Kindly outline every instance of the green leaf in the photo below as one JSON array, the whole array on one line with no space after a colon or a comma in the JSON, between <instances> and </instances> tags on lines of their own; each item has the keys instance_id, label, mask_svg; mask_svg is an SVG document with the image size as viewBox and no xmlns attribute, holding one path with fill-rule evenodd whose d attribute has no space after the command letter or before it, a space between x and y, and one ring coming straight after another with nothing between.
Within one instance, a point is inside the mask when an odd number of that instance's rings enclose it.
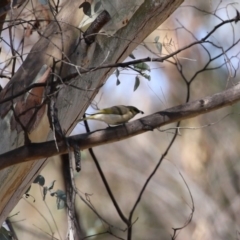
<instances>
[{"instance_id":1,"label":"green leaf","mask_svg":"<svg viewBox=\"0 0 240 240\"><path fill-rule=\"evenodd\" d=\"M151 80L151 76L147 74L143 73L142 72L142 76L148 80L149 82Z\"/></svg>"},{"instance_id":2,"label":"green leaf","mask_svg":"<svg viewBox=\"0 0 240 240\"><path fill-rule=\"evenodd\" d=\"M66 199L66 195L64 191L58 189L57 191L51 193L51 196L56 196L56 197L61 199L65 201Z\"/></svg>"},{"instance_id":3,"label":"green leaf","mask_svg":"<svg viewBox=\"0 0 240 240\"><path fill-rule=\"evenodd\" d=\"M150 71L150 69L149 65L144 62L136 64L134 64L134 68L135 68L142 71L147 71L145 70Z\"/></svg>"},{"instance_id":4,"label":"green leaf","mask_svg":"<svg viewBox=\"0 0 240 240\"><path fill-rule=\"evenodd\" d=\"M100 1L96 3L94 7L94 12L96 13L99 9L101 6L101 1Z\"/></svg>"},{"instance_id":5,"label":"green leaf","mask_svg":"<svg viewBox=\"0 0 240 240\"><path fill-rule=\"evenodd\" d=\"M44 186L43 189L43 200L44 202L48 191L48 187Z\"/></svg>"},{"instance_id":6,"label":"green leaf","mask_svg":"<svg viewBox=\"0 0 240 240\"><path fill-rule=\"evenodd\" d=\"M56 180L54 180L50 185L48 188L48 190L52 190L54 186L54 184Z\"/></svg>"},{"instance_id":7,"label":"green leaf","mask_svg":"<svg viewBox=\"0 0 240 240\"><path fill-rule=\"evenodd\" d=\"M79 8L83 8L83 10L84 14L90 17L91 17L91 4L88 2L83 2L79 7Z\"/></svg>"},{"instance_id":8,"label":"green leaf","mask_svg":"<svg viewBox=\"0 0 240 240\"><path fill-rule=\"evenodd\" d=\"M160 54L162 53L162 45L159 41L158 43L157 41L156 46Z\"/></svg>"},{"instance_id":9,"label":"green leaf","mask_svg":"<svg viewBox=\"0 0 240 240\"><path fill-rule=\"evenodd\" d=\"M64 208L66 204L65 203L64 201L58 198L57 199L57 209L59 210Z\"/></svg>"},{"instance_id":10,"label":"green leaf","mask_svg":"<svg viewBox=\"0 0 240 240\"><path fill-rule=\"evenodd\" d=\"M135 77L134 91L138 89L136 88L138 88L140 84L140 80L138 76Z\"/></svg>"},{"instance_id":11,"label":"green leaf","mask_svg":"<svg viewBox=\"0 0 240 240\"><path fill-rule=\"evenodd\" d=\"M117 78L120 74L119 70L118 69L117 67L115 74Z\"/></svg>"},{"instance_id":12,"label":"green leaf","mask_svg":"<svg viewBox=\"0 0 240 240\"><path fill-rule=\"evenodd\" d=\"M119 79L117 78L116 86L117 84L117 86L121 83Z\"/></svg>"},{"instance_id":13,"label":"green leaf","mask_svg":"<svg viewBox=\"0 0 240 240\"><path fill-rule=\"evenodd\" d=\"M56 193L57 193L57 197L64 201L66 201L66 196L65 192L61 190L57 190Z\"/></svg>"},{"instance_id":14,"label":"green leaf","mask_svg":"<svg viewBox=\"0 0 240 240\"><path fill-rule=\"evenodd\" d=\"M154 40L156 44L158 42L159 38L159 36L156 36Z\"/></svg>"},{"instance_id":15,"label":"green leaf","mask_svg":"<svg viewBox=\"0 0 240 240\"><path fill-rule=\"evenodd\" d=\"M135 59L136 59L134 55L131 53L129 56L130 58Z\"/></svg>"},{"instance_id":16,"label":"green leaf","mask_svg":"<svg viewBox=\"0 0 240 240\"><path fill-rule=\"evenodd\" d=\"M38 175L34 181L33 182L33 183L37 183L41 186L44 186L45 182L45 178L41 175Z\"/></svg>"},{"instance_id":17,"label":"green leaf","mask_svg":"<svg viewBox=\"0 0 240 240\"><path fill-rule=\"evenodd\" d=\"M65 192L61 190L58 190L53 193L51 193L51 196L56 196L57 198L57 209L61 209L65 207L66 203L66 196Z\"/></svg>"}]
</instances>

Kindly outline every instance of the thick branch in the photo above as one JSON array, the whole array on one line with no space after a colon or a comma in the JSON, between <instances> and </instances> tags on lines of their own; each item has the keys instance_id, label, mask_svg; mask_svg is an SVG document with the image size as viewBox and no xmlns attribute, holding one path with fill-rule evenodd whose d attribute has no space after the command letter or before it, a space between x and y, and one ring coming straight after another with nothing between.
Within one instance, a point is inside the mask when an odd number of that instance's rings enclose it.
<instances>
[{"instance_id":1,"label":"thick branch","mask_svg":"<svg viewBox=\"0 0 240 240\"><path fill-rule=\"evenodd\" d=\"M95 132L76 135L68 138L68 141L74 141L78 143L81 150L105 144L122 140L168 124L197 116L226 106L231 105L240 100L240 84L239 84L229 89L224 91L202 99L194 101L158 112L123 125L118 126L95 131ZM33 143L16 149L0 155L0 169L2 169L15 164L49 157L65 153L69 150L65 140L58 143L59 151L58 153L54 141L47 141L49 142L37 143Z\"/></svg>"}]
</instances>

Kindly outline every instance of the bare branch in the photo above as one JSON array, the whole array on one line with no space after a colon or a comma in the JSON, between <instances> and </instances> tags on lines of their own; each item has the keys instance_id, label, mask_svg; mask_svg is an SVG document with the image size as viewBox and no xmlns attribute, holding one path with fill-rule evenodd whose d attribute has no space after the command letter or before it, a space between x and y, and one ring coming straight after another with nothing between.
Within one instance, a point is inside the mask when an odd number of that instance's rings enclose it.
<instances>
[{"instance_id":1,"label":"bare branch","mask_svg":"<svg viewBox=\"0 0 240 240\"><path fill-rule=\"evenodd\" d=\"M122 140L160 127L172 123L198 116L233 104L240 100L240 84L239 84L231 88L222 92L197 100L181 105L167 109L139 119L126 124L97 131L87 134L81 134L66 138L69 142L73 141L78 143L81 150L105 144ZM16 164L44 158L65 153L68 151L68 147L65 141L60 141L58 144L59 150L58 152L55 146L55 141L47 141L49 142L37 143L32 143L26 146L21 147L0 155L0 169Z\"/></svg>"}]
</instances>

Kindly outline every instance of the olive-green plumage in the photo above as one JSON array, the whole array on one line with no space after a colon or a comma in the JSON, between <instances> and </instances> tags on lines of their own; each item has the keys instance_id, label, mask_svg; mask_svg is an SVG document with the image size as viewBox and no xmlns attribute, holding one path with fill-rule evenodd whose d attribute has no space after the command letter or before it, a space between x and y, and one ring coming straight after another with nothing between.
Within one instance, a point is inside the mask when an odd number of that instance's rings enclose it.
<instances>
[{"instance_id":1,"label":"olive-green plumage","mask_svg":"<svg viewBox=\"0 0 240 240\"><path fill-rule=\"evenodd\" d=\"M95 120L102 121L108 124L109 125L117 125L122 124L127 122L136 115L136 114L141 113L143 114L144 112L140 110L133 106L129 106L119 105L118 106L114 106L109 108L102 109L95 113L90 115L87 117L80 120L80 121L87 120Z\"/></svg>"}]
</instances>

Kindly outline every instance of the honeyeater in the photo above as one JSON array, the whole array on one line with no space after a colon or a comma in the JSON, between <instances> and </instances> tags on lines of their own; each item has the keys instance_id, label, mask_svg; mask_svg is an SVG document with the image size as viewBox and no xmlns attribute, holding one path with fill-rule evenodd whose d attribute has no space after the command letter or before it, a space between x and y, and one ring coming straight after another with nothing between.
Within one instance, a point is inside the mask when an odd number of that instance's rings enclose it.
<instances>
[{"instance_id":1,"label":"honeyeater","mask_svg":"<svg viewBox=\"0 0 240 240\"><path fill-rule=\"evenodd\" d=\"M133 106L129 106L119 105L118 106L114 106L107 108L101 109L97 112L79 120L79 121L88 120L95 120L102 121L109 125L117 125L122 124L127 122L132 118L139 113L141 113L143 114L144 112L140 110Z\"/></svg>"}]
</instances>

